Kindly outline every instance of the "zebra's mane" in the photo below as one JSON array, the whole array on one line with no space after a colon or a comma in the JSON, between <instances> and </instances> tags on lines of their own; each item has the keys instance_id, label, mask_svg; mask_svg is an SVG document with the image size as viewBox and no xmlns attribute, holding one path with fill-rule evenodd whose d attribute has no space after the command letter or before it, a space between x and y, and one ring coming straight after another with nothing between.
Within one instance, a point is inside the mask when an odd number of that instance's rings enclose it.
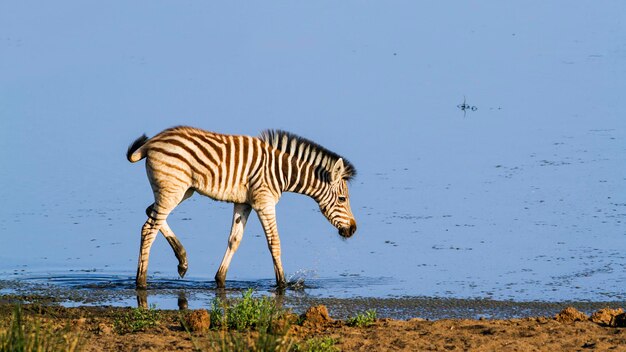
<instances>
[{"instance_id":1,"label":"zebra's mane","mask_svg":"<svg viewBox=\"0 0 626 352\"><path fill-rule=\"evenodd\" d=\"M356 175L356 169L348 160L312 141L289 132L281 130L270 130L262 131L259 138L275 148L293 156L301 160L309 162L321 167L330 172L331 168L339 158L343 159L345 170L343 177L350 182ZM308 160L314 150L316 152L315 160ZM316 156L321 154L321 158Z\"/></svg>"}]
</instances>

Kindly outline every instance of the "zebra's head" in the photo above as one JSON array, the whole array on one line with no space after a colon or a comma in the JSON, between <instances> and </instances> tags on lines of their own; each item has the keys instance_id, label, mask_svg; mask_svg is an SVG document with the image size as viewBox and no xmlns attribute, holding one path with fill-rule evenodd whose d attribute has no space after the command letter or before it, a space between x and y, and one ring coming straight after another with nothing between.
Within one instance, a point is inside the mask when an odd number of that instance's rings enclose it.
<instances>
[{"instance_id":1,"label":"zebra's head","mask_svg":"<svg viewBox=\"0 0 626 352\"><path fill-rule=\"evenodd\" d=\"M335 163L330 172L330 179L329 190L319 202L320 210L333 226L339 230L339 235L347 238L352 236L356 231L356 221L352 213L350 205L347 181L346 168L344 164L343 159L339 158Z\"/></svg>"}]
</instances>

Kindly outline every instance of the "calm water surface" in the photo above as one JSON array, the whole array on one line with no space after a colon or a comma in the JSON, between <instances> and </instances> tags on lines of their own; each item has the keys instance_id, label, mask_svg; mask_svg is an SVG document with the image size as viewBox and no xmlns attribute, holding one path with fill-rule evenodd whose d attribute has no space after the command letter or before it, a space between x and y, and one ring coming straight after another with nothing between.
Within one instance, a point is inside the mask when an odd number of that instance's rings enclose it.
<instances>
[{"instance_id":1,"label":"calm water surface","mask_svg":"<svg viewBox=\"0 0 626 352\"><path fill-rule=\"evenodd\" d=\"M127 145L144 131L151 136L170 126L184 124L226 133L256 135L264 128L281 128L301 134L350 159L360 172L349 190L359 232L350 240L341 240L310 198L286 193L277 207L284 265L287 275L306 284L294 294L312 297L401 297L472 298L524 301L626 301L626 193L626 109L622 99L626 88L625 6L617 0L591 6L584 2L508 3L483 1L471 4L384 4L343 3L230 5L184 4L173 8L164 3L88 5L81 2L63 2L34 8L18 3L2 6L0 13L0 211L0 276L5 294L21 289L15 282L39 287L132 289L145 207L153 201L142 163L129 164L124 156ZM177 278L175 257L161 236L153 246L149 270L153 298L162 292L164 306L173 305L180 289L190 292L190 306L198 306L212 297L213 278L227 244L232 205L195 196L177 208L168 221L189 252L189 272L184 281ZM272 292L273 268L259 221L253 215L228 273L230 287ZM135 299L130 295L102 300L126 305Z\"/></svg>"}]
</instances>

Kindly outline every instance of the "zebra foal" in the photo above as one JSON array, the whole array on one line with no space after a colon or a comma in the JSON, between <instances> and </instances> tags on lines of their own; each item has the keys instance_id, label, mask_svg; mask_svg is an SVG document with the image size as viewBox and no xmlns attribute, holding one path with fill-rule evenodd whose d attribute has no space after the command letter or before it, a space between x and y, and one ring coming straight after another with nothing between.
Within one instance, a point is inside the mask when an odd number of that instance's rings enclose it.
<instances>
[{"instance_id":1,"label":"zebra foal","mask_svg":"<svg viewBox=\"0 0 626 352\"><path fill-rule=\"evenodd\" d=\"M351 237L356 230L356 222L350 207L347 182L355 176L356 171L353 165L338 155L309 140L281 130L266 130L258 137L219 134L190 127L179 126L165 130L150 139L144 135L136 139L128 148L127 159L133 163L145 158L147 174L154 196L154 202L145 210L148 218L142 228L136 283L137 289L147 288L147 270L151 245L160 230L173 250L179 262L178 273L183 278L188 267L185 249L168 225L166 218L175 207L196 192L216 200L234 203L232 225L227 248L215 278L218 287L224 287L227 270L242 238L249 214L254 208L264 230L273 261L277 286L284 287L286 283L281 261L281 252L275 214L275 207L283 192L294 192L310 196L317 202L322 213L343 237Z\"/></svg>"}]
</instances>

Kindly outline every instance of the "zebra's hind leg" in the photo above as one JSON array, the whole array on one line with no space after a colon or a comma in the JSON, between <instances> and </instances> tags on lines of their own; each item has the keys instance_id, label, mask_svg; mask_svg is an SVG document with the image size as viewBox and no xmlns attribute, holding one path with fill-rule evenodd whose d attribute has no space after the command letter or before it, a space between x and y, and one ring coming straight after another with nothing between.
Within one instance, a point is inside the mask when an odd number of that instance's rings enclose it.
<instances>
[{"instance_id":1,"label":"zebra's hind leg","mask_svg":"<svg viewBox=\"0 0 626 352\"><path fill-rule=\"evenodd\" d=\"M160 231L164 236L173 250L176 257L179 263L177 268L179 276L183 278L186 273L188 266L186 251L184 247L169 226L166 219L161 226ZM193 195L194 192L193 189L188 189L185 193L182 200L179 203L179 204ZM150 217L153 211L154 203L146 209L146 214Z\"/></svg>"},{"instance_id":2,"label":"zebra's hind leg","mask_svg":"<svg viewBox=\"0 0 626 352\"><path fill-rule=\"evenodd\" d=\"M188 266L186 251L182 244L174 234L165 222L161 228L161 231L172 248L179 263L177 267L177 270L180 277L183 278L187 272Z\"/></svg>"},{"instance_id":3,"label":"zebra's hind leg","mask_svg":"<svg viewBox=\"0 0 626 352\"><path fill-rule=\"evenodd\" d=\"M150 217L144 224L142 228L140 250L136 279L136 289L147 289L147 269L149 258L149 254L152 243L153 243L161 224L157 220Z\"/></svg>"},{"instance_id":4,"label":"zebra's hind leg","mask_svg":"<svg viewBox=\"0 0 626 352\"><path fill-rule=\"evenodd\" d=\"M225 282L226 276L231 260L239 245L243 236L248 217L251 211L250 205L246 204L238 204L240 203L234 205L232 225L230 235L229 234L228 246L218 270L215 276L215 279L217 287L221 288L225 287Z\"/></svg>"},{"instance_id":5,"label":"zebra's hind leg","mask_svg":"<svg viewBox=\"0 0 626 352\"><path fill-rule=\"evenodd\" d=\"M147 289L147 271L149 259L150 249L154 241L159 230L160 230L169 214L173 209L183 198L184 192L167 192L167 196L163 196L163 192L155 193L159 197L152 207L152 211L142 228L140 250L136 280L136 289Z\"/></svg>"}]
</instances>

